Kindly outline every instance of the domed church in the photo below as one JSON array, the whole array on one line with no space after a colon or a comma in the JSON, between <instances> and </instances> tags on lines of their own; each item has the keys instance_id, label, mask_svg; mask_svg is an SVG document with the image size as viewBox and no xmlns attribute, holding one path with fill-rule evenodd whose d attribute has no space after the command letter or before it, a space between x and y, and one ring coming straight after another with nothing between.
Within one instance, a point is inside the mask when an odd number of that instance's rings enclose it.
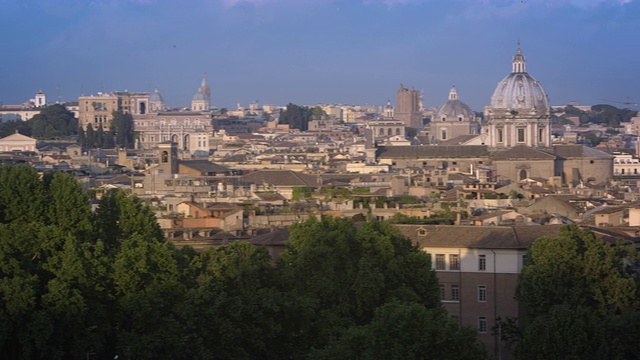
<instances>
[{"instance_id":1,"label":"domed church","mask_svg":"<svg viewBox=\"0 0 640 360\"><path fill-rule=\"evenodd\" d=\"M450 90L448 101L438 107L435 112L430 123L430 143L437 144L460 136L471 135L475 135L479 133L479 123L476 118L475 114L468 105L459 100L458 93L455 86Z\"/></svg>"},{"instance_id":2,"label":"domed church","mask_svg":"<svg viewBox=\"0 0 640 360\"><path fill-rule=\"evenodd\" d=\"M486 143L489 147L494 149L507 148L522 145L532 147L551 147L550 110L546 94L539 81L538 81L526 72L526 61L519 46L512 62L512 72L499 82L491 98L491 104L487 109L487 133L488 137Z\"/></svg>"}]
</instances>

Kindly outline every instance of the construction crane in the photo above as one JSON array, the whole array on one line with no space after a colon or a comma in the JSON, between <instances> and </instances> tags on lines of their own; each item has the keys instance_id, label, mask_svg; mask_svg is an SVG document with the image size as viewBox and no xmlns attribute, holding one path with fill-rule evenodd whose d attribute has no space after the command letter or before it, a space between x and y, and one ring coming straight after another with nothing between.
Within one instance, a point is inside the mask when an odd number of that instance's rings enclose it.
<instances>
[{"instance_id":1,"label":"construction crane","mask_svg":"<svg viewBox=\"0 0 640 360\"><path fill-rule=\"evenodd\" d=\"M631 100L629 96L628 98L627 96L626 101L615 100L605 99L599 99L597 100L613 103L624 104L626 107L626 109L629 109L630 106L638 107L638 103Z\"/></svg>"}]
</instances>

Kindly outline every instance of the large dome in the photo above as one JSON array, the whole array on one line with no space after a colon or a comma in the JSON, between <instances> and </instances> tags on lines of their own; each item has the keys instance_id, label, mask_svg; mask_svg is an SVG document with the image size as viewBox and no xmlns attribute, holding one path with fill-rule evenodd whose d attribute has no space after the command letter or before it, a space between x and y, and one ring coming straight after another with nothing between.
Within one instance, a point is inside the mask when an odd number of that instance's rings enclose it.
<instances>
[{"instance_id":1,"label":"large dome","mask_svg":"<svg viewBox=\"0 0 640 360\"><path fill-rule=\"evenodd\" d=\"M521 109L544 111L548 111L549 107L546 94L540 83L526 72L525 59L519 47L513 61L513 68L511 73L501 81L498 84L491 98L491 108L496 109L516 110Z\"/></svg>"},{"instance_id":2,"label":"large dome","mask_svg":"<svg viewBox=\"0 0 640 360\"><path fill-rule=\"evenodd\" d=\"M460 101L458 97L457 91L454 86L450 91L449 96L449 100L445 103L438 107L434 114L435 119L447 118L451 119L457 119L461 117L466 120L470 120L474 119L475 115L468 105Z\"/></svg>"}]
</instances>

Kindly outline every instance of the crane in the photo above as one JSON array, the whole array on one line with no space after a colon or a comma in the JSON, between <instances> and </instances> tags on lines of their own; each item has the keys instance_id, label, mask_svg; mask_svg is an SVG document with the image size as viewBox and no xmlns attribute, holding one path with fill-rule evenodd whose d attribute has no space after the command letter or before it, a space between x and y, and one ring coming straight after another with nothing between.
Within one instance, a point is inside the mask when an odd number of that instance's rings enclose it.
<instances>
[{"instance_id":1,"label":"crane","mask_svg":"<svg viewBox=\"0 0 640 360\"><path fill-rule=\"evenodd\" d=\"M638 103L631 100L629 96L628 98L627 96L626 101L615 100L605 99L597 99L601 101L606 101L606 102L622 104L626 105L626 107L628 110L630 106L638 107Z\"/></svg>"}]
</instances>

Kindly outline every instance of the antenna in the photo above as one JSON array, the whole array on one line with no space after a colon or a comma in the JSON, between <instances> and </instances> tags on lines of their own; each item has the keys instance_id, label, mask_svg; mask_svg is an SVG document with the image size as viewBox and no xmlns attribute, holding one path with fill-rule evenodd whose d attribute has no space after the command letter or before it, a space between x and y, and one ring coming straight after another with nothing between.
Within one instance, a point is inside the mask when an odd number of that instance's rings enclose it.
<instances>
[{"instance_id":1,"label":"antenna","mask_svg":"<svg viewBox=\"0 0 640 360\"><path fill-rule=\"evenodd\" d=\"M58 83L57 90L57 103L61 103L61 88L59 84Z\"/></svg>"}]
</instances>

